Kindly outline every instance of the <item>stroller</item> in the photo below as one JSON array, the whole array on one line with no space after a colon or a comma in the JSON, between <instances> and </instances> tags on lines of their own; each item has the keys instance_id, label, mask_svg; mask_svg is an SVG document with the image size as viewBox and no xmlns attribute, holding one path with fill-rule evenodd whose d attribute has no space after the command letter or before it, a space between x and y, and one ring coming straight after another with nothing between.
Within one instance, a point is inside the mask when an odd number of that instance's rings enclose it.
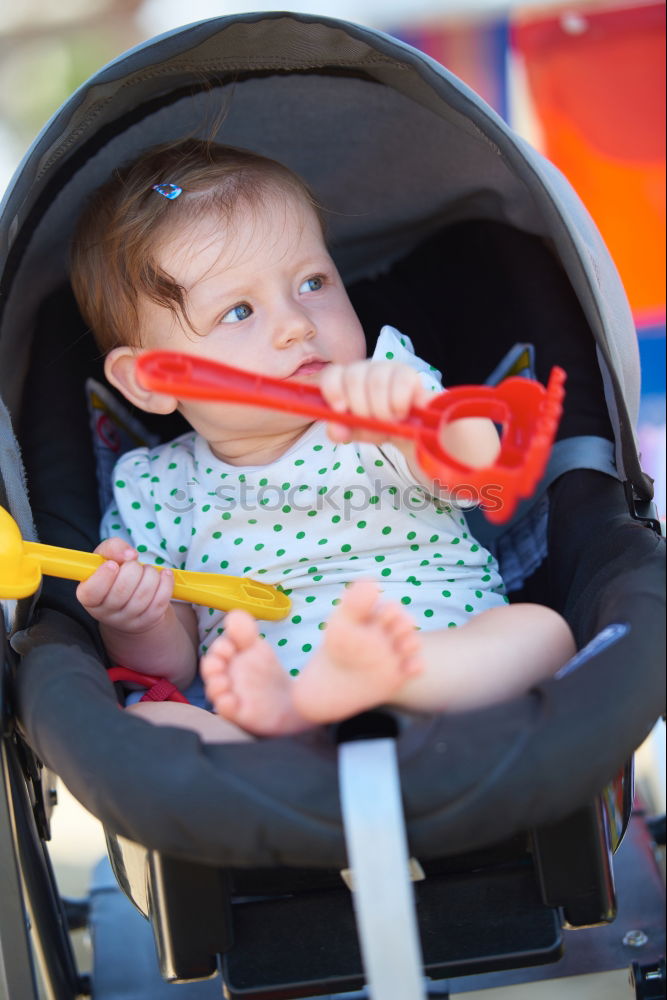
<instances>
[{"instance_id":1,"label":"stroller","mask_svg":"<svg viewBox=\"0 0 667 1000\"><path fill-rule=\"evenodd\" d=\"M511 131L474 93L428 57L381 33L333 19L285 12L210 19L161 36L109 64L67 101L27 152L3 203L1 296L2 502L27 538L89 551L98 543L100 457L94 446L84 386L89 378L102 383L101 360L73 301L67 274L67 242L85 198L117 165L157 142L187 135L210 136L279 159L304 177L330 211L332 249L371 345L383 322L392 323L411 337L419 354L444 371L446 385L477 384L532 367L543 384L554 364L568 372L565 408L549 466L538 490L502 529L479 516L472 529L497 556L512 599L545 602L568 618L581 652L569 670L507 703L476 711L409 719L379 710L305 737L203 746L192 732L148 725L120 710L96 628L75 600L73 583L45 577L39 597L12 606L2 679L2 735L0 979L12 1000L37 996L35 970L55 998L161 996L150 987L106 992L95 972L91 983L77 973L67 931L81 915L59 897L48 859L50 774L56 773L104 826L117 882L153 925L163 979L188 985L184 996L220 995L221 981L233 1000L276 1000L362 990L368 980L377 999L414 1000L426 987L432 996L541 975L574 974L577 935L602 935L617 913L612 857L624 834L646 854L647 827L632 815L632 754L664 710L664 545L633 435L640 385L635 333L620 281L594 225L563 177ZM405 885L401 850L416 860L415 908L388 928L381 923L385 885ZM657 937L632 966L637 997L665 987ZM637 953L617 934L616 963L605 968L628 967ZM369 891L360 884L379 853L385 865ZM142 433L175 436L182 428L154 426L141 414ZM340 879L360 841L354 862L355 893ZM116 957L129 981L133 973L128 952ZM361 951L352 914L357 895Z\"/></svg>"}]
</instances>

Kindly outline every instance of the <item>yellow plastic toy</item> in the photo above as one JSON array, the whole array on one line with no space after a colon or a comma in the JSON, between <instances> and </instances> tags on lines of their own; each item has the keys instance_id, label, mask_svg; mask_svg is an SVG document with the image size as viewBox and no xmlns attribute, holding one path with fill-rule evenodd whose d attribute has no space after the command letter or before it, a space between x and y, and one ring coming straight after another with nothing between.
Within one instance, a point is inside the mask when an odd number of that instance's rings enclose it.
<instances>
[{"instance_id":1,"label":"yellow plastic toy","mask_svg":"<svg viewBox=\"0 0 667 1000\"><path fill-rule=\"evenodd\" d=\"M24 541L16 523L6 510L0 506L0 598L23 598L35 593L40 585L43 574L71 580L82 581L88 579L105 560L99 555L60 547ZM174 569L174 598L224 611L239 608L247 611L257 618L272 621L283 619L289 612L291 603L287 595L275 587L252 580L228 575L195 572Z\"/></svg>"}]
</instances>

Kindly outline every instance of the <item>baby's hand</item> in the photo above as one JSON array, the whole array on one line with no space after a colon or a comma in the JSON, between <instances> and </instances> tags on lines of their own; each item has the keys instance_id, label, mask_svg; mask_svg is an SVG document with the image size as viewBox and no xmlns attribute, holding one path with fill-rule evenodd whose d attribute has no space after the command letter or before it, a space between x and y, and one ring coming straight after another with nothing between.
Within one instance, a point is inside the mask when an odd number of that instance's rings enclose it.
<instances>
[{"instance_id":1,"label":"baby's hand","mask_svg":"<svg viewBox=\"0 0 667 1000\"><path fill-rule=\"evenodd\" d=\"M169 607L174 585L173 573L167 569L161 571L152 566L139 564L137 551L118 538L112 538L102 542L94 551L106 560L87 580L79 584L76 593L78 600L95 619L106 626L127 633L138 633L148 631L161 621Z\"/></svg>"},{"instance_id":2,"label":"baby's hand","mask_svg":"<svg viewBox=\"0 0 667 1000\"><path fill-rule=\"evenodd\" d=\"M408 366L396 361L365 360L346 365L331 364L323 371L319 388L333 410L388 420L403 420L412 407L424 405L432 396L423 384L417 372ZM387 434L349 428L332 422L328 424L327 431L331 439L337 442L348 442L352 440L380 443L387 441Z\"/></svg>"}]
</instances>

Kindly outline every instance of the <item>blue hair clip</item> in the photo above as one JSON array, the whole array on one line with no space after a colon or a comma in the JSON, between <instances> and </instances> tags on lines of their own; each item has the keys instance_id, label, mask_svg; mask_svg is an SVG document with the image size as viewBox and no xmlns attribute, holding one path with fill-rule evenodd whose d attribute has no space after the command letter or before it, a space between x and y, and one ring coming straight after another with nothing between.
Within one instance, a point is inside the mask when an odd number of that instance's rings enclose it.
<instances>
[{"instance_id":1,"label":"blue hair clip","mask_svg":"<svg viewBox=\"0 0 667 1000\"><path fill-rule=\"evenodd\" d=\"M169 200L174 200L181 194L183 189L179 186L172 183L165 183L153 185L153 190L154 190Z\"/></svg>"}]
</instances>

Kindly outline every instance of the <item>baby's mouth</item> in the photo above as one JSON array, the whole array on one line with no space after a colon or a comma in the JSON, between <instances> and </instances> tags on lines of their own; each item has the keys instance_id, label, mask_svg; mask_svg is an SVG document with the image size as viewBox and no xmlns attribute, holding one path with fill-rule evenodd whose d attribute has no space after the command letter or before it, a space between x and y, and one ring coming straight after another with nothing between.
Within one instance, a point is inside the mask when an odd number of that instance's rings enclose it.
<instances>
[{"instance_id":1,"label":"baby's mouth","mask_svg":"<svg viewBox=\"0 0 667 1000\"><path fill-rule=\"evenodd\" d=\"M316 374L322 371L328 363L320 360L311 360L303 363L293 372L290 378L297 377L301 377Z\"/></svg>"}]
</instances>

